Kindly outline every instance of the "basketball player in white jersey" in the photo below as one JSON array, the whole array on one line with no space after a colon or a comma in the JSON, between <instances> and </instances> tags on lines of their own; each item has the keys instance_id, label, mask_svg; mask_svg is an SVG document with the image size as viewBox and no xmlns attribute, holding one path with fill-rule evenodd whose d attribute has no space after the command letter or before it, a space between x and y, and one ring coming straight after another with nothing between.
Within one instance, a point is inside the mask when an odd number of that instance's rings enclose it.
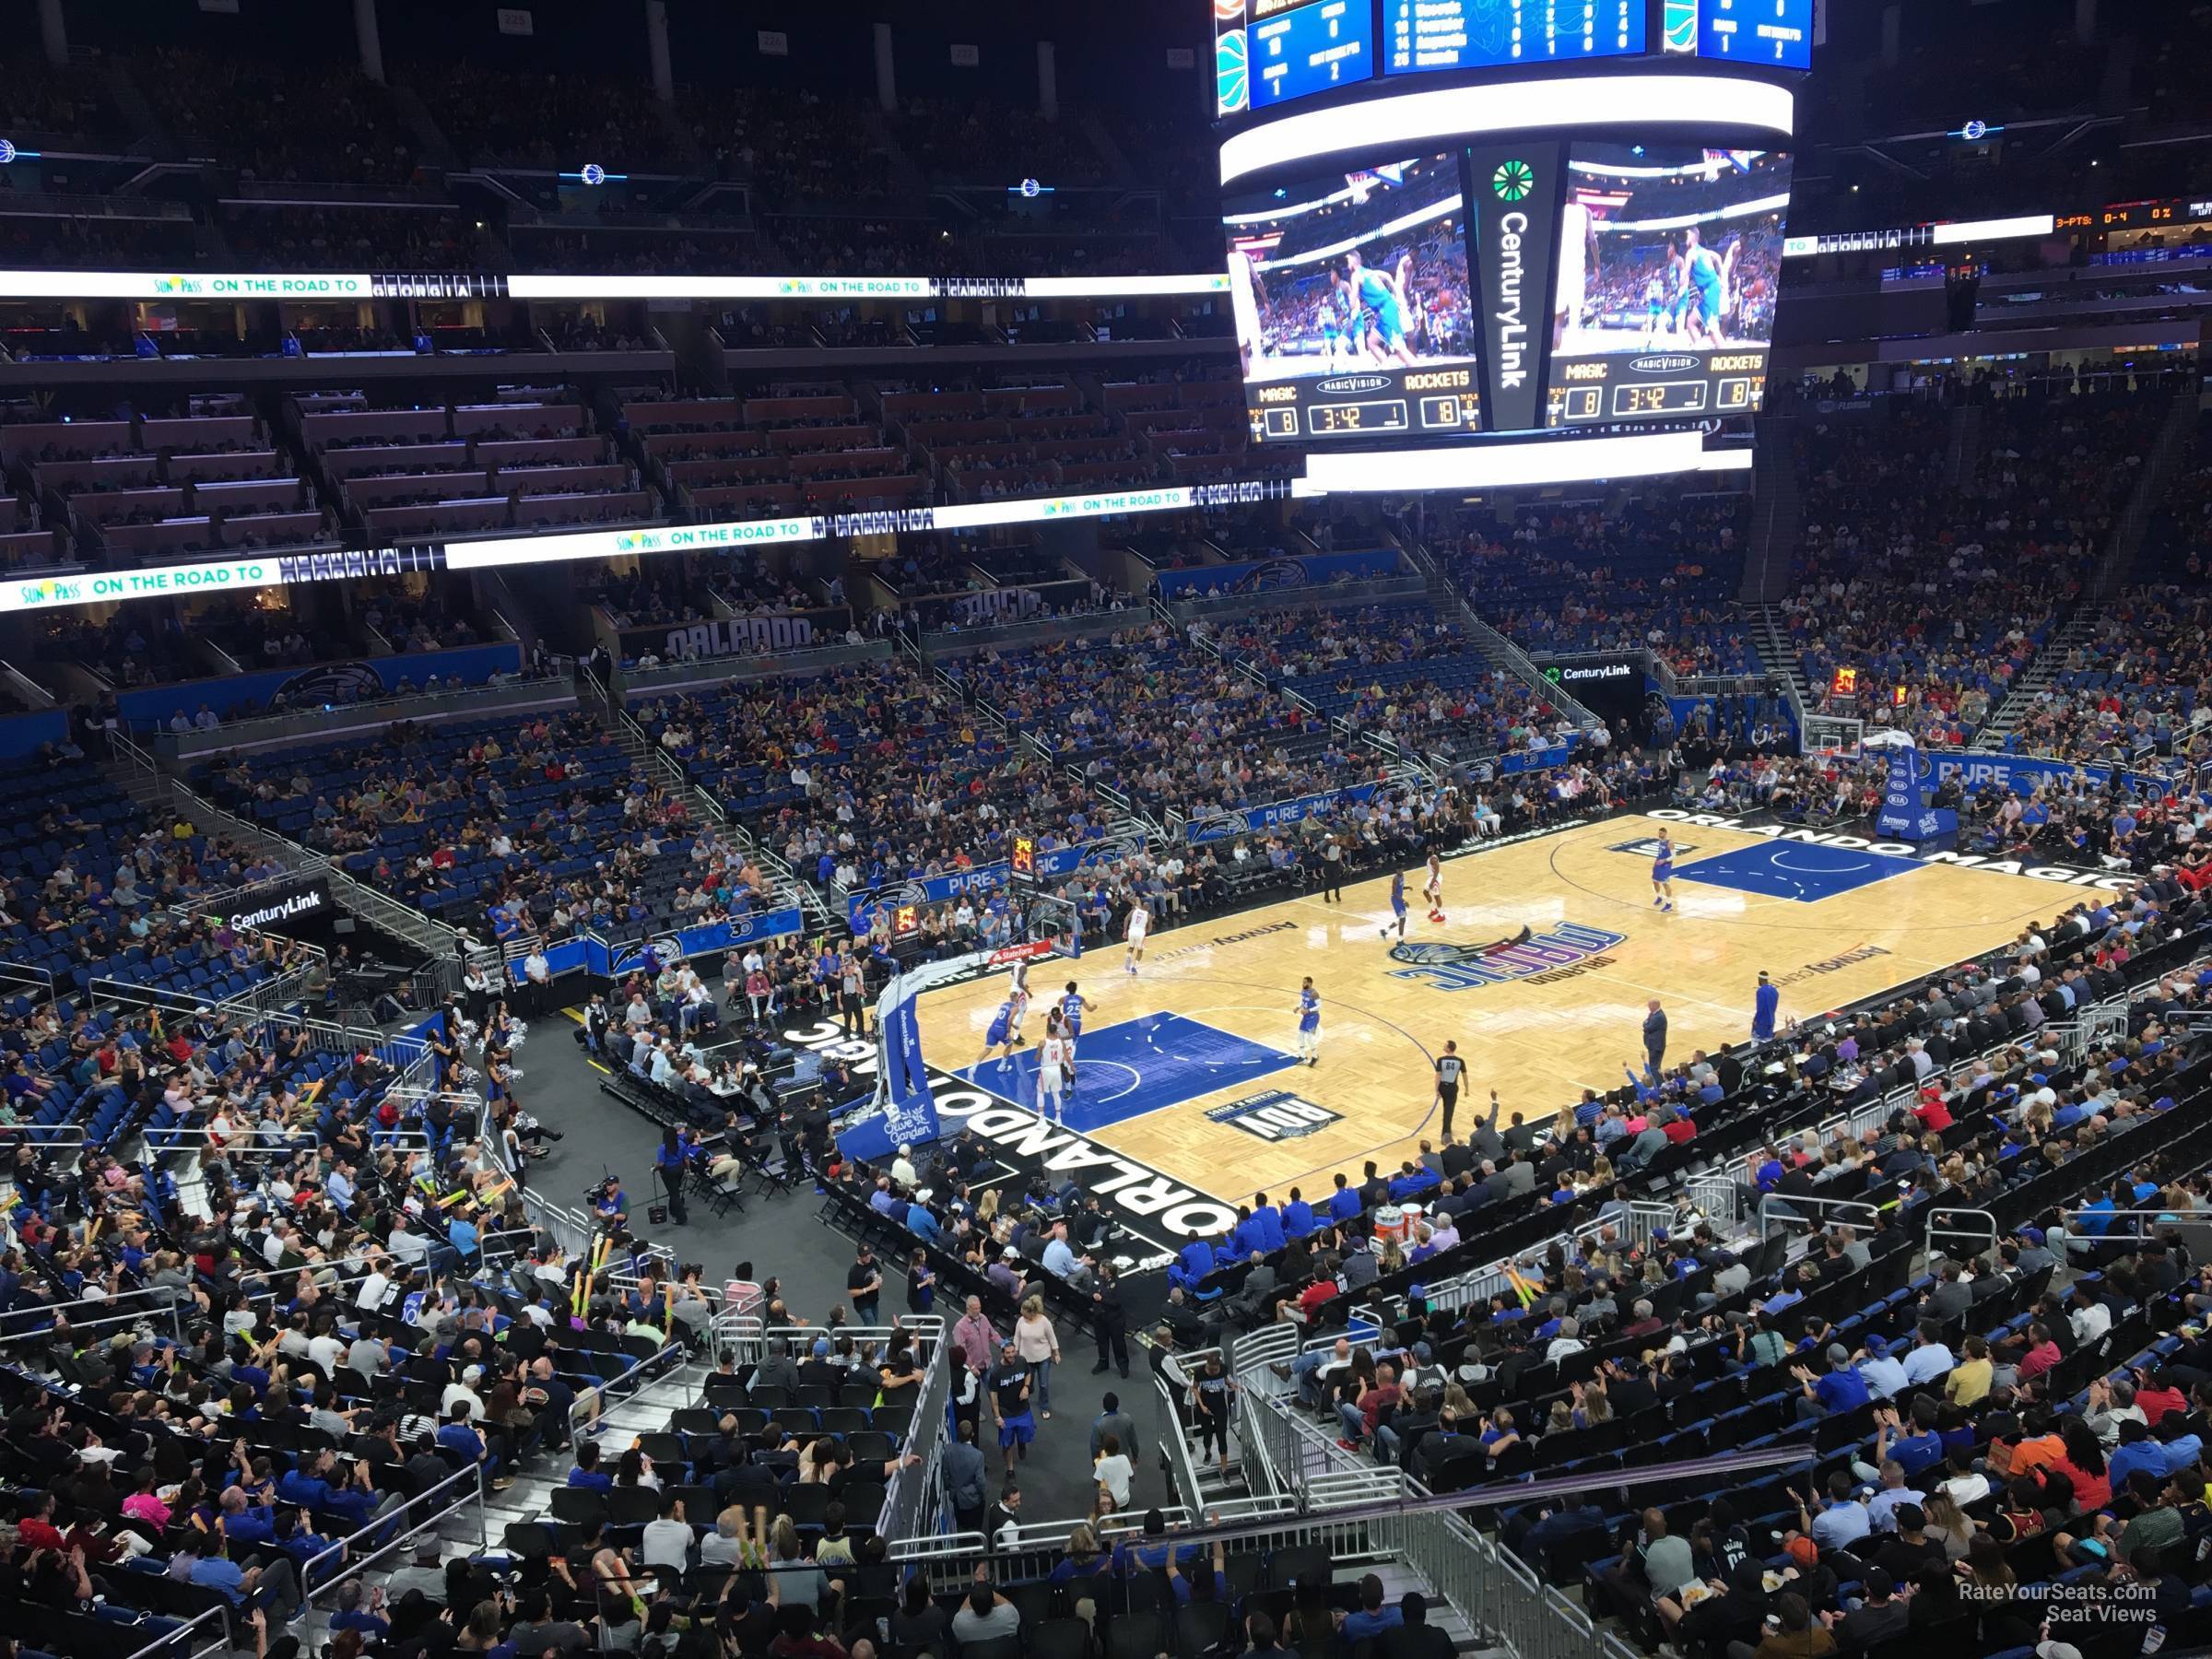
<instances>
[{"instance_id":1,"label":"basketball player in white jersey","mask_svg":"<svg viewBox=\"0 0 2212 1659\"><path fill-rule=\"evenodd\" d=\"M1563 209L1559 276L1554 305L1552 343L1555 352L1567 345L1571 335L1579 332L1589 279L1599 272L1599 248L1595 218L1583 202L1571 198Z\"/></svg>"},{"instance_id":2,"label":"basketball player in white jersey","mask_svg":"<svg viewBox=\"0 0 2212 1659\"><path fill-rule=\"evenodd\" d=\"M1429 908L1428 919L1433 924L1441 924L1446 921L1441 908L1442 875L1440 856L1433 851L1429 853L1427 861L1427 874L1423 890Z\"/></svg>"},{"instance_id":3,"label":"basketball player in white jersey","mask_svg":"<svg viewBox=\"0 0 2212 1659\"><path fill-rule=\"evenodd\" d=\"M1045 1034L1041 1049L1037 1082L1037 1112L1040 1116L1056 1124L1061 1121L1067 1065L1067 1042L1063 1035L1059 1014L1056 1010L1048 1013Z\"/></svg>"},{"instance_id":4,"label":"basketball player in white jersey","mask_svg":"<svg viewBox=\"0 0 2212 1659\"><path fill-rule=\"evenodd\" d=\"M1021 1046L1027 1041L1021 1029L1031 999L1027 983L1028 964L1025 960L1013 963L1010 978L1009 998L1012 1007L1012 1030L1015 1046Z\"/></svg>"},{"instance_id":5,"label":"basketball player in white jersey","mask_svg":"<svg viewBox=\"0 0 2212 1659\"><path fill-rule=\"evenodd\" d=\"M1135 976L1141 964L1151 917L1140 896L1135 898L1126 919L1125 931L1126 948L1124 967L1127 973Z\"/></svg>"}]
</instances>

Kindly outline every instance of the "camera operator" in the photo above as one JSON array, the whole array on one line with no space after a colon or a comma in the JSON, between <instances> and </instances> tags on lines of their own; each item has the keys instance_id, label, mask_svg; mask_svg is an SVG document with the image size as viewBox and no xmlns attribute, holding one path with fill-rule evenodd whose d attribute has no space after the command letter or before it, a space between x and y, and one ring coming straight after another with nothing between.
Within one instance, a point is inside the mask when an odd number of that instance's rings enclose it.
<instances>
[{"instance_id":1,"label":"camera operator","mask_svg":"<svg viewBox=\"0 0 2212 1659\"><path fill-rule=\"evenodd\" d=\"M619 1175L609 1173L603 1181L584 1192L585 1203L603 1228L612 1233L627 1228L630 1203L621 1187Z\"/></svg>"}]
</instances>

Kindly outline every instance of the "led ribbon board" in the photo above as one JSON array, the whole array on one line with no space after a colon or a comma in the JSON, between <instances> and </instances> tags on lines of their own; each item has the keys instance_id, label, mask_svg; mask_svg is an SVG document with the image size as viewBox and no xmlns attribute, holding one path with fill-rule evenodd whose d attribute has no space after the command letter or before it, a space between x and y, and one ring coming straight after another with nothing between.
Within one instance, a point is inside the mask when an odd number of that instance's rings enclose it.
<instances>
[{"instance_id":1,"label":"led ribbon board","mask_svg":"<svg viewBox=\"0 0 2212 1659\"><path fill-rule=\"evenodd\" d=\"M824 299L1074 298L1124 299L1210 295L1227 292L1228 277L1219 272L1118 276L1005 277L642 276L287 272L266 273L183 273L23 269L0 271L0 299L65 299L144 300L291 300L458 298L577 300L679 299L726 300Z\"/></svg>"}]
</instances>

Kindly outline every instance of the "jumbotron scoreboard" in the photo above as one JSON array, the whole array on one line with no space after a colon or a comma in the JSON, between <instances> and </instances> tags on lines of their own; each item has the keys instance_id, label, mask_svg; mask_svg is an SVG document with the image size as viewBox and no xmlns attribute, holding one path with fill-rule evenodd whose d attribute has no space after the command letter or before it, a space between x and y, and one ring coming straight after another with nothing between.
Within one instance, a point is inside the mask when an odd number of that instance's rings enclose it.
<instances>
[{"instance_id":1,"label":"jumbotron scoreboard","mask_svg":"<svg viewBox=\"0 0 2212 1659\"><path fill-rule=\"evenodd\" d=\"M1336 447L1621 432L1752 414L1763 398L1789 209L1795 88L1809 65L1818 21L1811 0L1213 0L1223 230L1252 436L1259 443Z\"/></svg>"}]
</instances>

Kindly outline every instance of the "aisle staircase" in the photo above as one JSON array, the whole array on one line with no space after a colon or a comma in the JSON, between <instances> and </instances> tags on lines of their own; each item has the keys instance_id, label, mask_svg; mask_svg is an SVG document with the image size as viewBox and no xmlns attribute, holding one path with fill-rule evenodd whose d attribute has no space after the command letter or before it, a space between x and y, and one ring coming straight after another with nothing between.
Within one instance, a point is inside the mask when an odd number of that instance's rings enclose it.
<instances>
[{"instance_id":1,"label":"aisle staircase","mask_svg":"<svg viewBox=\"0 0 2212 1659\"><path fill-rule=\"evenodd\" d=\"M2006 695L1977 734L1970 747L1976 752L1999 752L2005 749L2006 738L2031 708L2040 695L2053 686L2070 649L2088 641L2105 614L2102 606L2085 606L2053 634L2014 678Z\"/></svg>"},{"instance_id":2,"label":"aisle staircase","mask_svg":"<svg viewBox=\"0 0 2212 1659\"><path fill-rule=\"evenodd\" d=\"M1797 419L1794 416L1765 416L1758 422L1752 488L1753 498L1752 522L1738 598L1744 605L1768 605L1786 596L1792 586L1793 567L1802 523L1802 499L1795 473L1792 445Z\"/></svg>"},{"instance_id":3,"label":"aisle staircase","mask_svg":"<svg viewBox=\"0 0 2212 1659\"><path fill-rule=\"evenodd\" d=\"M587 672L578 676L578 704L610 734L631 764L684 801L700 820L713 827L717 834L737 844L767 876L776 903L797 906L806 917L807 928L826 928L831 924L831 912L814 883L800 877L784 859L757 839L744 824L731 818L718 798L692 780L683 764L656 745L608 684Z\"/></svg>"},{"instance_id":4,"label":"aisle staircase","mask_svg":"<svg viewBox=\"0 0 2212 1659\"><path fill-rule=\"evenodd\" d=\"M2200 393L2194 383L2173 396L2157 441L2146 456L2141 474L2088 587L2090 597L2110 600L2124 588L2170 482L2192 456L2198 425Z\"/></svg>"},{"instance_id":5,"label":"aisle staircase","mask_svg":"<svg viewBox=\"0 0 2212 1659\"><path fill-rule=\"evenodd\" d=\"M1777 605L1762 605L1747 613L1748 632L1771 679L1781 686L1802 735L1807 712L1819 707L1820 699L1805 674L1800 655L1791 645L1783 623L1783 613Z\"/></svg>"},{"instance_id":6,"label":"aisle staircase","mask_svg":"<svg viewBox=\"0 0 2212 1659\"><path fill-rule=\"evenodd\" d=\"M1962 403L1950 410L1945 474L1947 488L1960 493L1971 488L1977 477L1985 444L1983 435L1983 406L1977 403Z\"/></svg>"},{"instance_id":7,"label":"aisle staircase","mask_svg":"<svg viewBox=\"0 0 2212 1659\"><path fill-rule=\"evenodd\" d=\"M1422 543L1407 537L1403 549L1424 578L1430 607L1441 616L1456 616L1466 629L1472 648L1495 671L1521 680L1580 727L1604 727L1606 723L1546 674L1522 648L1478 615L1430 550Z\"/></svg>"},{"instance_id":8,"label":"aisle staircase","mask_svg":"<svg viewBox=\"0 0 2212 1659\"><path fill-rule=\"evenodd\" d=\"M588 1433L600 1446L608 1468L640 1434L666 1432L676 1411L699 1404L712 1361L709 1352L701 1351L673 1370L635 1387L618 1391L613 1384L602 1403L595 1430ZM550 1511L552 1490L566 1485L569 1473L575 1465L572 1451L541 1457L536 1467L517 1477L512 1487L487 1496L487 1523L495 1548L507 1524L545 1519Z\"/></svg>"}]
</instances>

